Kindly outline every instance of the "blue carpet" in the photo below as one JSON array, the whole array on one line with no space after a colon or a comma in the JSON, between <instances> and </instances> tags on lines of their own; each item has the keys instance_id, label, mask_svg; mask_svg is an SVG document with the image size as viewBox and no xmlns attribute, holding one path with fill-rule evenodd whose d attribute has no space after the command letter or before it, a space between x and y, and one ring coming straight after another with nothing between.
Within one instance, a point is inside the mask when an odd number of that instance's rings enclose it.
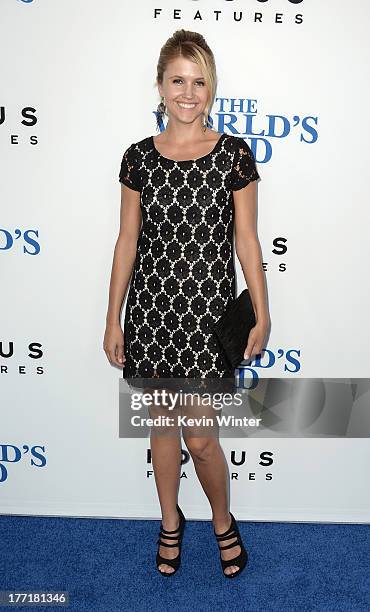
<instances>
[{"instance_id":1,"label":"blue carpet","mask_svg":"<svg viewBox=\"0 0 370 612\"><path fill-rule=\"evenodd\" d=\"M82 612L156 611L171 612L262 612L343 611L370 612L370 527L365 525L298 523L239 522L240 530L249 553L249 565L239 577L231 580L223 578L211 521L188 521L184 533L182 565L175 577L164 578L156 571L154 562L159 521L7 516L0 516L1 567L0 590L69 590L70 607L53 606L17 607L16 610L66 610Z\"/></svg>"}]
</instances>

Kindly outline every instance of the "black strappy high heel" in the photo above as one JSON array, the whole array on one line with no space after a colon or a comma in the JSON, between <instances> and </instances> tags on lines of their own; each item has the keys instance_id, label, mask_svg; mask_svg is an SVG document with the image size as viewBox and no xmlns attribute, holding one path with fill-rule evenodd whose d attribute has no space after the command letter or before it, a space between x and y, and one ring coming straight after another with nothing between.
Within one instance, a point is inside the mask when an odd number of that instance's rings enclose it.
<instances>
[{"instance_id":1,"label":"black strappy high heel","mask_svg":"<svg viewBox=\"0 0 370 612\"><path fill-rule=\"evenodd\" d=\"M159 546L156 557L156 563L158 571L164 576L173 576L180 567L181 559L181 549L182 541L186 520L182 512L180 507L176 505L177 510L180 518L179 525L177 529L170 531L164 530L162 522L160 526L159 537L156 544L168 547L172 547L179 546L179 553L177 557L173 559L167 559L159 554ZM164 564L171 566L174 570L173 572L163 571L159 569L159 565ZM161 538L172 540L176 540L176 542L171 544L164 542ZM168 535L174 533L178 533L178 536Z\"/></svg>"},{"instance_id":2,"label":"black strappy high heel","mask_svg":"<svg viewBox=\"0 0 370 612\"><path fill-rule=\"evenodd\" d=\"M241 573L241 572L245 567L248 560L248 554L243 544L237 524L232 513L230 511L231 521L230 527L223 534L217 534L214 529L214 533L218 542L236 538L236 541L226 545L227 546L219 546L220 554L220 559L224 576L228 578L233 578ZM221 556L221 551L237 546L238 544L241 550L240 554L232 559L228 560L223 560ZM225 573L225 569L233 565L238 566L240 570L230 573Z\"/></svg>"}]
</instances>

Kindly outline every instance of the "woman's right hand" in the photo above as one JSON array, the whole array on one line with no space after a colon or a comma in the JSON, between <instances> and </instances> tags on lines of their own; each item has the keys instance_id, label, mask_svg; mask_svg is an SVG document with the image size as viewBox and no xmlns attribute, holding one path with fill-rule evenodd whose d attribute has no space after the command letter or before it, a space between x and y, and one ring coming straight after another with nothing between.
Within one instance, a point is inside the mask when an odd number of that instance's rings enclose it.
<instances>
[{"instance_id":1,"label":"woman's right hand","mask_svg":"<svg viewBox=\"0 0 370 612\"><path fill-rule=\"evenodd\" d=\"M120 324L107 324L104 336L103 347L109 361L112 365L116 365L123 368L126 359L124 355L124 335L121 328Z\"/></svg>"}]
</instances>

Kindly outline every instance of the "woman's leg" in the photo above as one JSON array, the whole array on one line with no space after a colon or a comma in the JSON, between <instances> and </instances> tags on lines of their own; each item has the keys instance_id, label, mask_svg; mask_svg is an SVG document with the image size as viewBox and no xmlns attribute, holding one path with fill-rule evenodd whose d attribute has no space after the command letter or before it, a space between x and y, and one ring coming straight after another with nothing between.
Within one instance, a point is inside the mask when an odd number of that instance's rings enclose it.
<instances>
[{"instance_id":1,"label":"woman's leg","mask_svg":"<svg viewBox=\"0 0 370 612\"><path fill-rule=\"evenodd\" d=\"M224 532L230 527L231 519L229 512L229 478L227 462L222 448L219 442L218 431L218 424L207 431L207 427L183 427L183 434L184 440L194 463L195 471L212 508L212 519L215 531L219 534ZM202 416L214 418L216 411L209 406L192 405L186 405L183 414L191 417L197 417ZM221 552L221 558L228 561L240 554L241 550L239 545ZM222 542L222 546L235 542L237 538L233 536ZM238 570L238 566L231 566L225 569L225 573L232 573Z\"/></svg>"},{"instance_id":2,"label":"woman's leg","mask_svg":"<svg viewBox=\"0 0 370 612\"><path fill-rule=\"evenodd\" d=\"M163 529L173 531L179 526L179 516L176 507L178 499L178 493L180 477L181 461L181 451L180 428L177 426L152 426L151 431L150 440L152 461L157 491L161 508ZM156 406L149 406L148 410L151 418L162 416L176 418L176 409L169 411L166 407ZM160 545L159 552L162 557L170 559L176 558L179 552L179 547L167 547ZM159 564L159 570L172 573L175 570L170 566L166 564ZM173 544L174 540L166 539L162 534L161 539L166 543ZM180 533L174 532L170 537L176 537Z\"/></svg>"}]
</instances>

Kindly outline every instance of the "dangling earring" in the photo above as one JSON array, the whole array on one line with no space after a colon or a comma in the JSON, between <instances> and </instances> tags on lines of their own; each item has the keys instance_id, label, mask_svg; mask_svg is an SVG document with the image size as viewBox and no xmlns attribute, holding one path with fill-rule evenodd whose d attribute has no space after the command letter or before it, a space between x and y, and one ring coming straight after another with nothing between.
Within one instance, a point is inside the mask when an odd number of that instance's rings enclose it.
<instances>
[{"instance_id":1,"label":"dangling earring","mask_svg":"<svg viewBox=\"0 0 370 612\"><path fill-rule=\"evenodd\" d=\"M204 120L203 125L203 131L205 132L207 128L208 122L208 113L203 113Z\"/></svg>"},{"instance_id":2,"label":"dangling earring","mask_svg":"<svg viewBox=\"0 0 370 612\"><path fill-rule=\"evenodd\" d=\"M157 128L159 129L161 128L161 124L163 124L163 119L166 112L166 107L164 98L162 95L161 100L162 101L158 104L157 109Z\"/></svg>"},{"instance_id":3,"label":"dangling earring","mask_svg":"<svg viewBox=\"0 0 370 612\"><path fill-rule=\"evenodd\" d=\"M161 115L165 114L166 109L165 100L163 96L161 97L161 101L158 106L157 109L160 115L161 113Z\"/></svg>"}]
</instances>

